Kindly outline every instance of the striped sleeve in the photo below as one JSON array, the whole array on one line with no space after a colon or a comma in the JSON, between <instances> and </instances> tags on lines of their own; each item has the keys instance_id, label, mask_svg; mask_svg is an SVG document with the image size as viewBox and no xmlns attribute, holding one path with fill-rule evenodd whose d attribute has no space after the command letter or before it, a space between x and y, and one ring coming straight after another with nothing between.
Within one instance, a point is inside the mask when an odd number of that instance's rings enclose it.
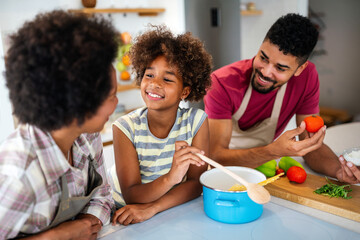
<instances>
[{"instance_id":1,"label":"striped sleeve","mask_svg":"<svg viewBox=\"0 0 360 240\"><path fill-rule=\"evenodd\" d=\"M190 113L190 117L192 121L192 136L195 136L202 125L206 119L207 118L207 114L202 110L200 109L196 109L192 108Z\"/></svg>"},{"instance_id":2,"label":"striped sleeve","mask_svg":"<svg viewBox=\"0 0 360 240\"><path fill-rule=\"evenodd\" d=\"M134 142L134 135L135 127L135 123L132 118L131 115L125 115L116 120L113 124L127 136L131 142Z\"/></svg>"}]
</instances>

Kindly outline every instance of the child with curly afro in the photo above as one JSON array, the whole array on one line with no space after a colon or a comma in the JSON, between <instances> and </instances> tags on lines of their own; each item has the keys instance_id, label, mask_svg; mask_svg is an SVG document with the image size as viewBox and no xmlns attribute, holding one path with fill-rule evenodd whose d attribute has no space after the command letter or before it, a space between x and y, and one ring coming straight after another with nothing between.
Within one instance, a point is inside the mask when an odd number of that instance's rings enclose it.
<instances>
[{"instance_id":1,"label":"child with curly afro","mask_svg":"<svg viewBox=\"0 0 360 240\"><path fill-rule=\"evenodd\" d=\"M115 69L111 67L118 49L117 34L111 23L101 18L88 18L82 15L76 15L63 11L54 11L37 15L34 20L25 23L11 38L11 45L7 54L6 71L6 81L14 112L20 123L18 127L0 146L0 239L18 238L31 235L31 239L95 239L103 224L110 222L110 217L114 204L105 172L101 138L99 133L117 105Z\"/></svg>"},{"instance_id":2,"label":"child with curly afro","mask_svg":"<svg viewBox=\"0 0 360 240\"><path fill-rule=\"evenodd\" d=\"M146 106L119 118L113 124L113 136L116 172L114 167L111 174L113 181L115 203L120 207L113 217L113 224L119 223L125 225L141 222L150 218L157 213L191 200L201 195L202 189L199 180L200 175L207 169L207 165L198 157L192 153L208 154L209 148L208 143L209 133L207 116L203 110L191 108L187 109L178 108L181 100L196 101L201 100L210 86L210 75L212 67L211 57L205 50L202 42L189 33L174 35L165 26L152 26L154 27L138 37L130 50L130 58L136 74L136 81L141 90L141 94Z\"/></svg>"}]
</instances>

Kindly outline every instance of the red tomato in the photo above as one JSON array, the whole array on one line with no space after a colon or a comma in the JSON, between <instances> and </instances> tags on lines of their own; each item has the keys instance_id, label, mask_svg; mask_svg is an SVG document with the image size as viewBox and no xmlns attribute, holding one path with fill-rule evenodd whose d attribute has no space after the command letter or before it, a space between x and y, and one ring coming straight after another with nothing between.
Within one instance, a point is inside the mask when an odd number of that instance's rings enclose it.
<instances>
[{"instance_id":1,"label":"red tomato","mask_svg":"<svg viewBox=\"0 0 360 240\"><path fill-rule=\"evenodd\" d=\"M276 175L280 174L281 173L285 173L285 171L283 169L279 168L277 169L276 170ZM286 175L281 175L284 176Z\"/></svg>"},{"instance_id":2,"label":"red tomato","mask_svg":"<svg viewBox=\"0 0 360 240\"><path fill-rule=\"evenodd\" d=\"M306 179L307 175L304 169L300 167L296 166L291 166L286 173L287 176L289 180L290 181L298 183L303 183Z\"/></svg>"},{"instance_id":3,"label":"red tomato","mask_svg":"<svg viewBox=\"0 0 360 240\"><path fill-rule=\"evenodd\" d=\"M316 115L312 115L305 118L304 120L306 124L306 130L309 132L314 133L318 131L323 125L324 127L324 122L322 118L321 117Z\"/></svg>"}]
</instances>

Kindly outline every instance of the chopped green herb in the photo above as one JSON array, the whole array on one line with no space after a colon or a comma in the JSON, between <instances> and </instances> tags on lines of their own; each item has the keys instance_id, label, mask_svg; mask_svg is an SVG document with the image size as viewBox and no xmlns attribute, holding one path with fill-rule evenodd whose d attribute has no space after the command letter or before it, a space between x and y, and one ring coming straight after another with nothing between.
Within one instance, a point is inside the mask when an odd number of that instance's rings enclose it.
<instances>
[{"instance_id":1,"label":"chopped green herb","mask_svg":"<svg viewBox=\"0 0 360 240\"><path fill-rule=\"evenodd\" d=\"M325 177L328 183L319 188L314 191L314 193L329 196L330 198L335 197L340 197L345 199L349 199L353 197L349 196L347 194L353 190L349 188L351 186L349 185L345 185L339 186L333 183L331 183L327 177Z\"/></svg>"}]
</instances>

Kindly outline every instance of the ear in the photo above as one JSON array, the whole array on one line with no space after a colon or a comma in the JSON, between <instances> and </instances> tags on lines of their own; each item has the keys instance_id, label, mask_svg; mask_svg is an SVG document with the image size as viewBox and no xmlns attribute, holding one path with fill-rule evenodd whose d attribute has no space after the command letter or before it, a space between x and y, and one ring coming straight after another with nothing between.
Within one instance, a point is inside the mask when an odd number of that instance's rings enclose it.
<instances>
[{"instance_id":1,"label":"ear","mask_svg":"<svg viewBox=\"0 0 360 240\"><path fill-rule=\"evenodd\" d=\"M187 87L184 87L182 92L181 99L183 99L183 100L187 98L191 91L191 90L190 86L185 86Z\"/></svg>"},{"instance_id":2,"label":"ear","mask_svg":"<svg viewBox=\"0 0 360 240\"><path fill-rule=\"evenodd\" d=\"M295 77L296 75L296 77L300 75L305 68L307 67L308 63L308 61L305 62L305 63L298 67L294 74Z\"/></svg>"}]
</instances>

